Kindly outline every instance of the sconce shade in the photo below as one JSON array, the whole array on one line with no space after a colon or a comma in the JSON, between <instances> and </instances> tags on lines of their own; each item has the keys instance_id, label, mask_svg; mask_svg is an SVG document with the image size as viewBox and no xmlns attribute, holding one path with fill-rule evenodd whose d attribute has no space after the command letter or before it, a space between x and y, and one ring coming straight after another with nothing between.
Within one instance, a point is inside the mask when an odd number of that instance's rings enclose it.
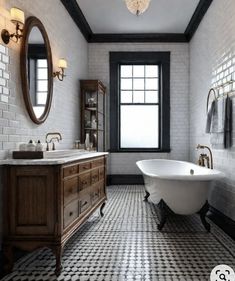
<instances>
[{"instance_id":1,"label":"sconce shade","mask_svg":"<svg viewBox=\"0 0 235 281\"><path fill-rule=\"evenodd\" d=\"M58 66L59 68L63 68L63 69L67 68L67 62L64 58L60 58L62 59L59 59Z\"/></svg>"},{"instance_id":2,"label":"sconce shade","mask_svg":"<svg viewBox=\"0 0 235 281\"><path fill-rule=\"evenodd\" d=\"M12 7L10 11L11 17L11 21L15 24L19 23L23 25L25 21L25 19L24 12L22 10L15 7L13 7L13 9Z\"/></svg>"}]
</instances>

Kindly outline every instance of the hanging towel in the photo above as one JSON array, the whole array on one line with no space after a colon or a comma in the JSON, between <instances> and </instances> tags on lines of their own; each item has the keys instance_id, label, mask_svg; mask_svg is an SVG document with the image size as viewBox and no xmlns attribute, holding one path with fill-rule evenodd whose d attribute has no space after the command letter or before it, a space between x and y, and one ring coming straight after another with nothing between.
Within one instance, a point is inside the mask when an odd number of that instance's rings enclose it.
<instances>
[{"instance_id":1,"label":"hanging towel","mask_svg":"<svg viewBox=\"0 0 235 281\"><path fill-rule=\"evenodd\" d=\"M217 133L222 133L224 132L225 120L226 111L225 109L226 103L226 99L223 97L222 97L217 100L217 119L218 117L217 122Z\"/></svg>"},{"instance_id":2,"label":"hanging towel","mask_svg":"<svg viewBox=\"0 0 235 281\"><path fill-rule=\"evenodd\" d=\"M232 100L228 95L225 102L225 112L224 129L224 148L228 148L232 146L232 115L233 117L232 110L233 106L232 105Z\"/></svg>"},{"instance_id":3,"label":"hanging towel","mask_svg":"<svg viewBox=\"0 0 235 281\"><path fill-rule=\"evenodd\" d=\"M212 102L207 114L206 128L205 132L207 133L211 133L212 129L211 131L212 127L212 121L214 118L216 107L216 102L214 99L213 102Z\"/></svg>"}]
</instances>

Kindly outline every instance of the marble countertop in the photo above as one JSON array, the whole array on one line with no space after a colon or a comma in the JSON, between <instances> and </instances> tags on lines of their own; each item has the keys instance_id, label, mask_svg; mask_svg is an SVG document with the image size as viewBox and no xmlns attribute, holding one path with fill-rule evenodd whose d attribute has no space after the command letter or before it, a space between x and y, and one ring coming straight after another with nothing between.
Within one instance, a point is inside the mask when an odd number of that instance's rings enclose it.
<instances>
[{"instance_id":1,"label":"marble countertop","mask_svg":"<svg viewBox=\"0 0 235 281\"><path fill-rule=\"evenodd\" d=\"M79 160L83 160L91 158L96 157L107 155L108 155L108 152L83 152L85 153L76 154L64 157L53 158L35 159L10 159L0 160L0 165L56 165L63 164Z\"/></svg>"}]
</instances>

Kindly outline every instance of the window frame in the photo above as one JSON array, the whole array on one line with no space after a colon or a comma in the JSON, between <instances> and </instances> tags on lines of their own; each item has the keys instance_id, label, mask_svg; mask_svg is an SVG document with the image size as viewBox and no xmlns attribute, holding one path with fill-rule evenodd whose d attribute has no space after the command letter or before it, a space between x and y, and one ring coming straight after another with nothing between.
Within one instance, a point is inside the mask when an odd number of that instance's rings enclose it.
<instances>
[{"instance_id":1,"label":"window frame","mask_svg":"<svg viewBox=\"0 0 235 281\"><path fill-rule=\"evenodd\" d=\"M170 52L110 52L109 60L110 58L110 152L170 152ZM120 65L129 65L159 65L159 148L120 148L120 107L121 106L120 99Z\"/></svg>"}]
</instances>

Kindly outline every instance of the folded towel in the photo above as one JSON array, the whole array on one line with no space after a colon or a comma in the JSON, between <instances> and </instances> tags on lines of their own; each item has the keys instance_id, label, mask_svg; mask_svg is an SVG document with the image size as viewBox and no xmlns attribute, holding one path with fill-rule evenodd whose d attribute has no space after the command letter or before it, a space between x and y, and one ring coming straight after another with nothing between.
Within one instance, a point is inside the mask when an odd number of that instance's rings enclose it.
<instances>
[{"instance_id":1,"label":"folded towel","mask_svg":"<svg viewBox=\"0 0 235 281\"><path fill-rule=\"evenodd\" d=\"M232 100L231 98L227 96L225 103L225 112L224 129L224 148L228 148L232 146L232 115L233 117L232 110L233 106L232 104Z\"/></svg>"},{"instance_id":2,"label":"folded towel","mask_svg":"<svg viewBox=\"0 0 235 281\"><path fill-rule=\"evenodd\" d=\"M211 133L212 129L211 131L212 123L212 119L214 115L216 107L216 102L214 99L213 102L211 104L207 114L206 128L205 132L207 133Z\"/></svg>"}]
</instances>

